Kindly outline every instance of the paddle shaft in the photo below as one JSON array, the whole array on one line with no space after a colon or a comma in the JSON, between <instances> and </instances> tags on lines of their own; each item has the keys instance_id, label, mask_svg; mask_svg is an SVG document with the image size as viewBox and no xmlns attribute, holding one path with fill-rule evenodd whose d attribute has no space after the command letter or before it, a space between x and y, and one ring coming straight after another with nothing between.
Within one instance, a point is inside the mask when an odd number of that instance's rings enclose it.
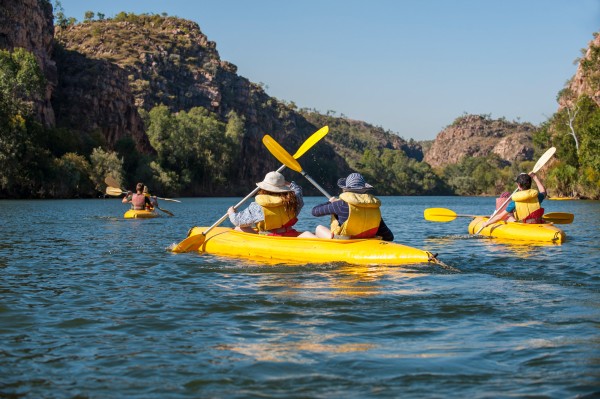
<instances>
[{"instance_id":1,"label":"paddle shaft","mask_svg":"<svg viewBox=\"0 0 600 399\"><path fill-rule=\"evenodd\" d=\"M323 195L329 199L332 197L328 194L326 190L321 187L316 181L305 172L303 171L300 173L319 190ZM218 220L206 230L201 234L204 235L208 234L213 228L218 226L225 221L229 217L228 213L226 213ZM245 197L233 207L235 211L249 199L253 197L259 190L259 187L256 187L252 192ZM286 167L286 165L283 165L276 171L279 172L283 171Z\"/></svg>"},{"instance_id":2,"label":"paddle shaft","mask_svg":"<svg viewBox=\"0 0 600 399\"><path fill-rule=\"evenodd\" d=\"M167 201L176 202L181 203L181 201L173 199L160 197L156 196L157 199L159 199Z\"/></svg>"},{"instance_id":3,"label":"paddle shaft","mask_svg":"<svg viewBox=\"0 0 600 399\"><path fill-rule=\"evenodd\" d=\"M218 226L225 221L228 217L228 213L226 213L212 225L207 229L203 232L201 234L205 236L207 234L213 229ZM249 199L253 197L259 190L261 188L257 187L254 190L236 204L233 208L236 210L242 205ZM277 173L283 171L286 167L285 165L281 165L279 169L277 169Z\"/></svg>"},{"instance_id":4,"label":"paddle shaft","mask_svg":"<svg viewBox=\"0 0 600 399\"><path fill-rule=\"evenodd\" d=\"M304 177L318 189L327 199L331 199L333 197L323 188L311 177L303 170L302 169L301 173Z\"/></svg>"}]
</instances>

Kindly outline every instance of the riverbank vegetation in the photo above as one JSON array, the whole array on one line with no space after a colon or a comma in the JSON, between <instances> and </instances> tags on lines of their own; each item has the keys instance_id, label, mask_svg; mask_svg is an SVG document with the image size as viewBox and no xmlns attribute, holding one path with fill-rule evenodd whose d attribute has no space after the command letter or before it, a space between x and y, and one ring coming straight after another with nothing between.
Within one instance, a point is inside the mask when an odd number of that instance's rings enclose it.
<instances>
[{"instance_id":1,"label":"riverbank vegetation","mask_svg":"<svg viewBox=\"0 0 600 399\"><path fill-rule=\"evenodd\" d=\"M57 198L94 197L102 194L105 188L104 178L109 175L126 187L143 180L155 191L168 196L187 195L194 196L207 195L216 186L226 189L238 186L239 155L245 133L244 118L231 111L224 119L199 106L186 111L173 112L163 105L140 111L154 154L138 154L131 138L122 139L110 150L101 134L73 132L63 128L48 128L40 124L34 110L34 104L41 101L45 83L35 57L23 49L11 51L0 51L0 163L0 198ZM532 169L533 161L509 164L494 154L477 158L465 157L458 163L436 170L423 161L423 146L414 140L406 141L380 128L361 122L301 109L301 115L316 126L330 125L330 132L326 140L352 170L362 173L381 195L494 195L514 189L514 175ZM534 133L535 158L552 145L558 149L555 159L546 172L545 181L551 196L579 196L589 198L600 198L600 109L593 99L585 95L576 96L566 89L558 95L567 105L557 112ZM600 51L595 50L594 57L587 65L591 83L600 91L597 75ZM337 173L330 160L321 160L326 173Z\"/></svg>"}]
</instances>

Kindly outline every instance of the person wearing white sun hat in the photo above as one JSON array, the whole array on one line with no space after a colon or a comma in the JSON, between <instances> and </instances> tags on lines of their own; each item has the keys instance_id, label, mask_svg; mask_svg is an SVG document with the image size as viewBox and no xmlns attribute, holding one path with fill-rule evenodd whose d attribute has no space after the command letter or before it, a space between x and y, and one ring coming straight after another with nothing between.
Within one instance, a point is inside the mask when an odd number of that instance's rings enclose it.
<instances>
[{"instance_id":1,"label":"person wearing white sun hat","mask_svg":"<svg viewBox=\"0 0 600 399\"><path fill-rule=\"evenodd\" d=\"M295 237L301 234L292 227L298 221L297 217L303 205L302 188L293 182L288 183L280 172L273 171L267 173L263 181L256 183L259 189L254 201L244 210L238 213L232 206L228 210L229 218L236 230L273 236L280 236Z\"/></svg>"}]
</instances>

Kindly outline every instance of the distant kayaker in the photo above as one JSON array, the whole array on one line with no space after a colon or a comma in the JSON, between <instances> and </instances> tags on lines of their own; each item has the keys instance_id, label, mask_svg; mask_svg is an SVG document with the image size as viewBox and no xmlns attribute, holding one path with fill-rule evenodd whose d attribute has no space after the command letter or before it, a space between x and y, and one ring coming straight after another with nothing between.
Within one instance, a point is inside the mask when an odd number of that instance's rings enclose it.
<instances>
[{"instance_id":1,"label":"distant kayaker","mask_svg":"<svg viewBox=\"0 0 600 399\"><path fill-rule=\"evenodd\" d=\"M301 234L292 227L298 221L297 217L303 205L303 199L302 188L293 182L286 182L284 176L277 171L268 172L263 181L256 183L260 189L255 197L255 201L251 203L246 209L238 213L232 206L228 210L229 218L236 230L273 236L297 237Z\"/></svg>"},{"instance_id":2,"label":"distant kayaker","mask_svg":"<svg viewBox=\"0 0 600 399\"><path fill-rule=\"evenodd\" d=\"M531 172L530 174L523 173L519 174L515 180L519 191L512 195L512 200L505 209L497 213L495 216L484 223L483 228L500 220L505 220L509 222L519 221L525 223L544 223L543 216L545 208L541 208L541 204L547 196L545 187L535 173ZM539 190L531 189L532 178Z\"/></svg>"},{"instance_id":3,"label":"distant kayaker","mask_svg":"<svg viewBox=\"0 0 600 399\"><path fill-rule=\"evenodd\" d=\"M381 217L380 208L381 201L367 191L374 187L367 183L360 173L351 173L348 177L339 179L337 183L343 192L339 195L339 199L332 197L329 202L315 206L312 210L312 215L317 217L331 215L331 228L321 225L317 226L315 233L317 237L331 239L371 238L379 235L385 241L393 241L394 236Z\"/></svg>"},{"instance_id":4,"label":"distant kayaker","mask_svg":"<svg viewBox=\"0 0 600 399\"><path fill-rule=\"evenodd\" d=\"M150 199L144 195L144 184L140 182L136 186L136 193L132 193L131 191L128 191L127 195L123 198L122 203L131 203L134 210L143 210L146 208L146 204L151 206Z\"/></svg>"},{"instance_id":5,"label":"distant kayaker","mask_svg":"<svg viewBox=\"0 0 600 399\"><path fill-rule=\"evenodd\" d=\"M149 207L152 208L158 208L158 203L157 198L156 196L152 196L150 195L148 186L144 186L143 192L146 197L149 198L151 206Z\"/></svg>"}]
</instances>

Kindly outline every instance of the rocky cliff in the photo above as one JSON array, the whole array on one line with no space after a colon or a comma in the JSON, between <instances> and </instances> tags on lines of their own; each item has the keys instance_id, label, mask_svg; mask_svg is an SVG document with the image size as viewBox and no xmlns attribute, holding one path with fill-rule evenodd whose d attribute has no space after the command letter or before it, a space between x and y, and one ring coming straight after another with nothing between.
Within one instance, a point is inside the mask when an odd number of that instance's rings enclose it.
<instances>
[{"instance_id":1,"label":"rocky cliff","mask_svg":"<svg viewBox=\"0 0 600 399\"><path fill-rule=\"evenodd\" d=\"M113 65L123 71L137 106L147 110L159 104L165 104L174 112L201 106L219 115L224 121L230 110L245 118L245 134L242 145L239 180L252 182L263 175L265 170L277 168L277 161L267 153L260 140L266 134L270 134L292 152L311 134L322 126L315 126L288 106L268 96L260 86L237 74L237 66L220 59L215 43L208 40L195 22L177 18L152 15L137 15L121 13L115 19L88 22L57 31L57 38L64 48L70 52L84 55L86 59ZM344 160L337 155L324 142L314 149L322 158L337 159L337 163L344 165ZM98 74L94 71L89 78L97 79ZM77 109L65 109L65 115Z\"/></svg>"},{"instance_id":2,"label":"rocky cliff","mask_svg":"<svg viewBox=\"0 0 600 399\"><path fill-rule=\"evenodd\" d=\"M0 49L11 50L18 48L23 48L35 55L42 70L47 82L45 94L35 105L35 111L40 122L50 127L55 125L55 117L51 102L51 98L57 84L57 67L52 57L53 49L53 36L54 32L52 8L48 1L28 0L0 0Z\"/></svg>"},{"instance_id":3,"label":"rocky cliff","mask_svg":"<svg viewBox=\"0 0 600 399\"><path fill-rule=\"evenodd\" d=\"M516 161L531 160L533 153L533 147L532 136L536 129L532 124L511 122L502 119L493 120L486 116L476 115L468 115L459 118L451 125L440 132L423 159L433 167L441 167L458 162L465 157L476 157L485 156L494 153L509 163Z\"/></svg>"},{"instance_id":4,"label":"rocky cliff","mask_svg":"<svg viewBox=\"0 0 600 399\"><path fill-rule=\"evenodd\" d=\"M566 90L562 91L559 96L559 110L567 106L572 106L574 100L578 99L581 95L586 95L592 98L600 107L600 34L595 34L595 38L589 44L584 56L580 59L576 73L566 86Z\"/></svg>"},{"instance_id":5,"label":"rocky cliff","mask_svg":"<svg viewBox=\"0 0 600 399\"><path fill-rule=\"evenodd\" d=\"M90 59L71 51L65 51L60 47L55 51L53 12L50 2L46 0L2 0L0 11L0 48L10 50L20 47L32 52L36 57L47 81L45 96L36 104L35 111L39 120L47 127L65 127L72 131L87 134L100 132L109 146L113 146L119 139L131 136L140 152L149 154L153 151L146 135L129 87L126 73L116 65Z\"/></svg>"},{"instance_id":6,"label":"rocky cliff","mask_svg":"<svg viewBox=\"0 0 600 399\"><path fill-rule=\"evenodd\" d=\"M100 132L110 148L114 148L118 141L127 137L132 138L139 152L149 154L154 151L145 132L142 120L135 105L135 100L129 86L126 72L118 66L107 61L88 58L77 52L66 50L59 47L56 52L56 61L58 68L58 82L57 89L52 101L57 119L57 126L89 134Z\"/></svg>"}]
</instances>

